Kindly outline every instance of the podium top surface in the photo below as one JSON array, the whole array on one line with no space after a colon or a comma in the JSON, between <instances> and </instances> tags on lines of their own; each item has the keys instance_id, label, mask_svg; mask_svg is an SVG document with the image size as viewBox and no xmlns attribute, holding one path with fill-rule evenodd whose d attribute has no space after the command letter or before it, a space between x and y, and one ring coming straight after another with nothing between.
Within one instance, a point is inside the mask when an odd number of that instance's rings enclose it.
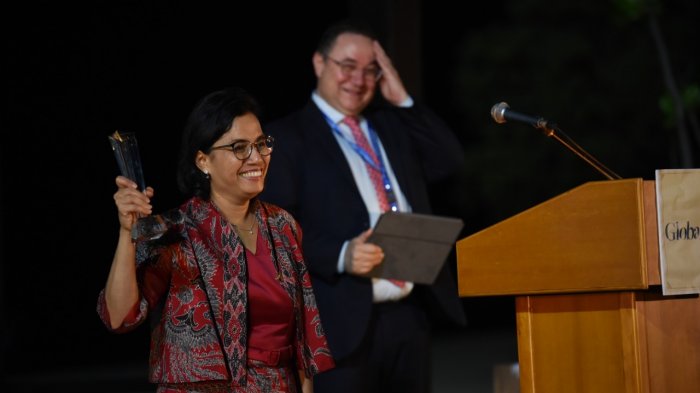
<instances>
[{"instance_id":1,"label":"podium top surface","mask_svg":"<svg viewBox=\"0 0 700 393\"><path fill-rule=\"evenodd\" d=\"M644 289L648 287L646 234L643 183L642 179L627 179L586 183L461 240L456 245L460 296L516 295Z\"/></svg>"}]
</instances>

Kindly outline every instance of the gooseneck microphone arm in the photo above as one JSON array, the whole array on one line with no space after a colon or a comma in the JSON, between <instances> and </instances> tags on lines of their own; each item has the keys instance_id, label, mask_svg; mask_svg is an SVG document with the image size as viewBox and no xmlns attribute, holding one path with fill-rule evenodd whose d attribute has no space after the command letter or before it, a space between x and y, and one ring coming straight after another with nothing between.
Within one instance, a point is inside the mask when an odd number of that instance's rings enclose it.
<instances>
[{"instance_id":1,"label":"gooseneck microphone arm","mask_svg":"<svg viewBox=\"0 0 700 393\"><path fill-rule=\"evenodd\" d=\"M601 163L594 157L581 147L560 129L555 124L551 124L546 120L540 117L535 117L511 111L507 103L502 102L493 106L491 110L491 114L494 120L498 123L504 123L508 120L520 121L529 124L538 129L542 130L546 136L555 139L598 171L610 180L616 180L621 179L621 177Z\"/></svg>"},{"instance_id":2,"label":"gooseneck microphone arm","mask_svg":"<svg viewBox=\"0 0 700 393\"><path fill-rule=\"evenodd\" d=\"M592 166L610 180L616 180L621 179L621 176L609 169L576 143L554 124L549 126L545 121L545 125L542 129L545 135L555 139Z\"/></svg>"}]
</instances>

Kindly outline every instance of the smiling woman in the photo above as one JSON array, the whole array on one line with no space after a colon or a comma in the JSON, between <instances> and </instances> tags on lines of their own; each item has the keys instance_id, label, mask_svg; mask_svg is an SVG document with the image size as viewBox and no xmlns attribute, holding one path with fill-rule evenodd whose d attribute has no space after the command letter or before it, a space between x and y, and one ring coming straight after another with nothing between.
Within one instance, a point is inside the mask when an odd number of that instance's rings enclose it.
<instances>
[{"instance_id":1,"label":"smiling woman","mask_svg":"<svg viewBox=\"0 0 700 393\"><path fill-rule=\"evenodd\" d=\"M334 366L322 328L301 249L301 229L291 215L277 206L256 199L262 191L271 157L273 138L264 135L259 121L257 103L241 88L230 88L209 94L201 100L191 113L183 134L178 170L178 184L182 192L191 197L177 209L162 214L159 220L169 228L165 234L146 241L133 241L145 237L133 231L139 215L152 215L152 187L142 191L130 180L119 175L116 180L118 189L114 196L120 224L119 240L106 285L98 300L98 313L109 330L118 333L133 331L150 313L156 326L152 331L150 381L159 384L158 392L212 391L221 392L256 391L273 385L278 392L311 391L311 376Z\"/></svg>"}]
</instances>

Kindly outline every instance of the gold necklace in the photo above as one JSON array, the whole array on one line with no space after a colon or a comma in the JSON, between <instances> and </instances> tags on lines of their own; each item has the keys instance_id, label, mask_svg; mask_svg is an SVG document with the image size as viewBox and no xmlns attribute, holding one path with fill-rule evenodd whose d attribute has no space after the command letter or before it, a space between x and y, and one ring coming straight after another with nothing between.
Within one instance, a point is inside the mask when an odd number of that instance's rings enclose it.
<instances>
[{"instance_id":1,"label":"gold necklace","mask_svg":"<svg viewBox=\"0 0 700 393\"><path fill-rule=\"evenodd\" d=\"M251 235L253 234L253 228L255 227L255 223L254 221L250 228L246 229L238 226L239 225L233 224L235 228L240 230L241 229L247 232Z\"/></svg>"}]
</instances>

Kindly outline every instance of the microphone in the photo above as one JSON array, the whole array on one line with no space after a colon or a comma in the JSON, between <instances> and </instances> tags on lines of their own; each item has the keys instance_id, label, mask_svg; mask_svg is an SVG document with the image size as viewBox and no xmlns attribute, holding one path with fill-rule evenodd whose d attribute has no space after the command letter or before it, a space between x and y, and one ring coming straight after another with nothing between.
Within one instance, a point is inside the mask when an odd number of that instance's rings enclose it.
<instances>
[{"instance_id":1,"label":"microphone","mask_svg":"<svg viewBox=\"0 0 700 393\"><path fill-rule=\"evenodd\" d=\"M547 121L541 117L536 117L527 115L512 111L506 102L501 102L494 105L491 109L491 116L497 123L501 124L506 122L506 120L519 121L531 125L536 128L543 129L547 127Z\"/></svg>"},{"instance_id":2,"label":"microphone","mask_svg":"<svg viewBox=\"0 0 700 393\"><path fill-rule=\"evenodd\" d=\"M536 117L527 115L512 111L506 102L501 102L494 105L491 109L491 116L497 123L501 124L509 120L517 121L525 123L542 130L546 136L554 138L574 153L593 167L610 180L621 179L620 176L606 167L576 143L554 124L550 125L548 121L541 117Z\"/></svg>"}]
</instances>

